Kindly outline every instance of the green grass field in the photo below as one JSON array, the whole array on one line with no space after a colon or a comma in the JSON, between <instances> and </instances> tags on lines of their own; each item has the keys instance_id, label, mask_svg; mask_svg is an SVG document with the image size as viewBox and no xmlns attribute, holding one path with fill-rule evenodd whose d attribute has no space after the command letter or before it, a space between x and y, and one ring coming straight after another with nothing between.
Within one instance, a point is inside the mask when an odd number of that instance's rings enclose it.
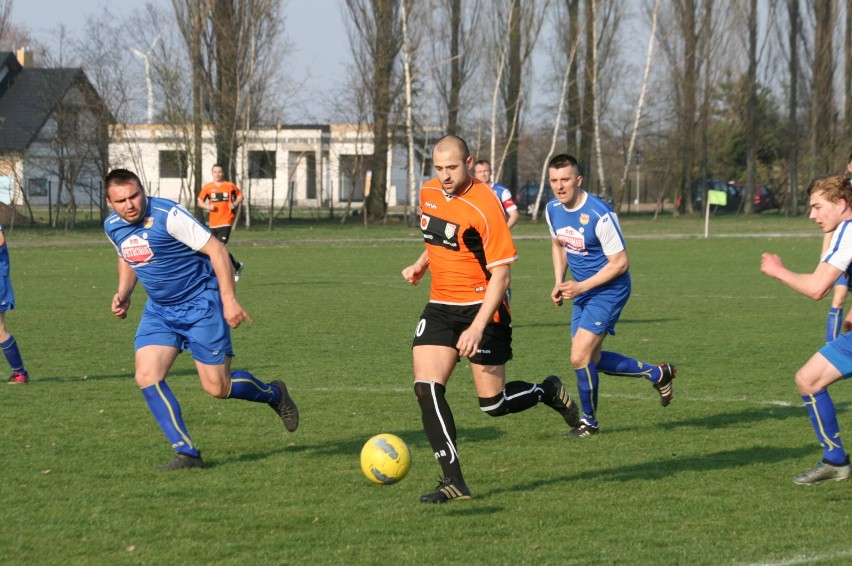
<instances>
[{"instance_id":1,"label":"green grass field","mask_svg":"<svg viewBox=\"0 0 852 566\"><path fill-rule=\"evenodd\" d=\"M851 559L852 482L839 482L807 488L792 484L792 476L813 466L822 455L793 384L794 371L822 344L827 302L811 302L759 273L760 252L778 252L794 270L812 270L820 253L820 234L806 219L714 217L710 239L703 239L702 219L624 218L635 291L607 348L651 362L671 361L678 365L674 402L664 410L649 383L603 375L599 412L603 433L585 440L566 440L563 420L546 406L495 420L480 412L466 363L460 364L447 391L459 429L460 456L474 499L440 506L420 505L418 496L433 489L440 474L422 430L411 378L410 337L427 296L428 284L410 288L398 273L423 250L415 230L399 225L380 227L305 225L236 231L231 251L248 265L237 291L254 322L235 331L236 368L246 367L264 379L284 378L301 410L301 428L288 435L274 413L263 405L213 399L202 392L189 356L182 354L169 379L207 468L159 475L152 470L172 454L133 381L132 339L145 296L139 288L128 321L114 320L108 308L116 283L114 250L100 233L56 233L16 230L9 233L17 307L6 319L20 345L33 379L29 385L0 385L0 451L4 478L0 486L0 564L103 564L847 564ZM520 260L513 268L514 359L508 366L509 377L537 381L554 372L575 388L569 364L568 309L551 305L552 268L545 225L524 223L516 230ZM395 486L376 486L363 478L357 457L364 440L381 431L401 435L412 449L410 476ZM852 387L840 383L831 390L850 443Z\"/></svg>"}]
</instances>

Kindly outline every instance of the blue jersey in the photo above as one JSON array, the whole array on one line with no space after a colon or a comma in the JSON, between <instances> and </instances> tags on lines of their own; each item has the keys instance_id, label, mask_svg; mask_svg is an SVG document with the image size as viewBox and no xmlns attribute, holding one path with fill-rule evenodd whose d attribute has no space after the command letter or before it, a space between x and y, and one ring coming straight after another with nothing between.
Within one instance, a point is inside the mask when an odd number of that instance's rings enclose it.
<instances>
[{"instance_id":1,"label":"blue jersey","mask_svg":"<svg viewBox=\"0 0 852 566\"><path fill-rule=\"evenodd\" d=\"M8 248L5 242L0 248L0 312L5 312L15 308L15 299L10 277L10 265ZM0 225L0 231L2 231L2 225Z\"/></svg>"},{"instance_id":2,"label":"blue jersey","mask_svg":"<svg viewBox=\"0 0 852 566\"><path fill-rule=\"evenodd\" d=\"M146 211L141 220L131 224L114 213L107 217L104 223L105 233L126 263L131 266L152 301L162 305L173 305L185 302L195 297L206 289L218 289L218 283L208 256L197 251L206 244L211 236L209 231L182 206L168 199L147 197Z\"/></svg>"},{"instance_id":3,"label":"blue jersey","mask_svg":"<svg viewBox=\"0 0 852 566\"><path fill-rule=\"evenodd\" d=\"M626 249L626 244L615 213L606 202L594 195L584 193L585 198L578 208L568 210L555 198L546 204L545 215L552 235L565 249L572 276L575 281L583 281L599 272L608 262L607 256L612 255ZM594 293L615 287L630 287L630 272L626 272L613 280L589 292Z\"/></svg>"},{"instance_id":4,"label":"blue jersey","mask_svg":"<svg viewBox=\"0 0 852 566\"><path fill-rule=\"evenodd\" d=\"M10 273L10 264L8 250L6 243L4 243L0 248L0 276L8 276ZM2 231L2 225L0 225L0 231Z\"/></svg>"}]
</instances>

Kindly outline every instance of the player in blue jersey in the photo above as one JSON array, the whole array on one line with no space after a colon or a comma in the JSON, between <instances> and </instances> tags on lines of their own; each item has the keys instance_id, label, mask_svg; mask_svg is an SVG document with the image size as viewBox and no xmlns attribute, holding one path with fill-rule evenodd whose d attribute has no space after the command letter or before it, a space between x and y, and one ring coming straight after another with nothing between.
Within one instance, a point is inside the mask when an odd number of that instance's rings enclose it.
<instances>
[{"instance_id":1,"label":"player in blue jersey","mask_svg":"<svg viewBox=\"0 0 852 566\"><path fill-rule=\"evenodd\" d=\"M105 233L118 251L118 289L112 300L112 310L117 318L126 318L136 282L141 282L148 296L135 337L135 379L151 411L177 455L158 471L203 467L200 451L191 439L182 418L179 404L165 381L166 375L180 352L188 349L193 356L202 386L207 393L218 398L232 398L266 403L279 415L288 431L295 431L299 421L298 410L282 381L263 382L246 370L231 371L232 349L230 329L251 318L236 299L233 270L227 249L181 205L169 200L147 196L138 177L127 169L115 169L105 177L106 197L114 212L104 222Z\"/></svg>"},{"instance_id":2,"label":"player in blue jersey","mask_svg":"<svg viewBox=\"0 0 852 566\"><path fill-rule=\"evenodd\" d=\"M8 380L9 384L29 383L29 376L26 370L15 338L7 329L5 323L5 313L15 308L15 299L10 277L10 265L8 249L6 243L5 235L0 224L0 347L12 371L12 375Z\"/></svg>"},{"instance_id":3,"label":"player in blue jersey","mask_svg":"<svg viewBox=\"0 0 852 566\"><path fill-rule=\"evenodd\" d=\"M573 301L571 324L571 363L576 374L583 416L578 426L565 434L571 437L586 437L600 432L597 416L599 371L611 375L648 379L659 393L662 406L667 406L673 398L672 381L676 373L676 367L668 363L656 365L645 363L614 352L602 351L602 344L607 334L615 334L615 325L630 295L631 283L626 245L615 213L602 199L586 192L582 187L583 177L576 159L568 154L559 154L551 159L548 166L550 184L555 198L546 204L545 213L552 237L552 256L555 280L551 298L560 307L565 299ZM569 266L571 278L566 280L566 270Z\"/></svg>"},{"instance_id":4,"label":"player in blue jersey","mask_svg":"<svg viewBox=\"0 0 852 566\"><path fill-rule=\"evenodd\" d=\"M808 188L810 216L825 233L834 233L826 252L812 273L795 273L786 268L778 254L762 253L761 272L777 279L802 295L817 300L828 295L841 273L849 274L852 263L852 188L848 179L841 173L814 178ZM810 485L829 480L845 480L852 474L849 457L843 446L835 408L827 389L832 384L852 375L852 333L848 332L839 336L821 348L795 374L795 383L805 405L818 441L822 445L823 458L813 469L795 476L793 480L798 485Z\"/></svg>"},{"instance_id":5,"label":"player in blue jersey","mask_svg":"<svg viewBox=\"0 0 852 566\"><path fill-rule=\"evenodd\" d=\"M481 159L474 163L474 176L481 181L489 185L502 203L507 222L510 229L516 224L519 218L519 213L518 208L514 201L510 190L502 184L491 181L492 170L489 160Z\"/></svg>"}]
</instances>

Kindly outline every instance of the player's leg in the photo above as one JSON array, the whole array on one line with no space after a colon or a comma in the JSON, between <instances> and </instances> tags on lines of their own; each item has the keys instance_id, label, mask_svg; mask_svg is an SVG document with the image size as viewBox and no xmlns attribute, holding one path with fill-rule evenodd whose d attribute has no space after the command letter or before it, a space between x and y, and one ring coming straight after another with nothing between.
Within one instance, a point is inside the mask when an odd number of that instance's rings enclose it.
<instances>
[{"instance_id":1,"label":"player's leg","mask_svg":"<svg viewBox=\"0 0 852 566\"><path fill-rule=\"evenodd\" d=\"M220 240L223 244L227 244L229 242L230 234L232 230L232 226L224 226L211 230L216 238ZM245 264L235 259L235 257L229 252L229 257L234 271L235 281L239 281L243 270L245 266Z\"/></svg>"},{"instance_id":2,"label":"player's leg","mask_svg":"<svg viewBox=\"0 0 852 566\"><path fill-rule=\"evenodd\" d=\"M609 375L636 378L644 378L651 382L660 395L662 406L668 406L673 398L673 391L671 383L677 372L676 366L670 363L651 364L613 352L602 351L600 360L597 365L598 370Z\"/></svg>"},{"instance_id":3,"label":"player's leg","mask_svg":"<svg viewBox=\"0 0 852 566\"><path fill-rule=\"evenodd\" d=\"M584 438L599 432L599 425L596 414L598 402L599 378L596 360L600 355L600 349L606 334L605 332L596 333L586 328L578 327L572 336L571 347L571 363L577 378L577 384L582 414L579 425L567 433L567 436Z\"/></svg>"},{"instance_id":4,"label":"player's leg","mask_svg":"<svg viewBox=\"0 0 852 566\"><path fill-rule=\"evenodd\" d=\"M846 300L848 292L848 277L844 272L837 280L834 286L832 300L826 323L826 334L825 338L826 344L836 338L843 332L844 310Z\"/></svg>"},{"instance_id":5,"label":"player's leg","mask_svg":"<svg viewBox=\"0 0 852 566\"><path fill-rule=\"evenodd\" d=\"M12 371L12 374L7 383L26 383L30 380L24 365L15 337L6 329L5 322L5 311L0 311L0 347Z\"/></svg>"},{"instance_id":6,"label":"player's leg","mask_svg":"<svg viewBox=\"0 0 852 566\"><path fill-rule=\"evenodd\" d=\"M151 412L176 454L172 461L157 470L164 471L183 468L203 467L200 452L192 441L184 422L180 405L164 379L180 351L179 347L151 344L136 348L136 368L135 379Z\"/></svg>"},{"instance_id":7,"label":"player's leg","mask_svg":"<svg viewBox=\"0 0 852 566\"><path fill-rule=\"evenodd\" d=\"M808 361L796 374L796 385L807 409L812 426L823 449L823 459L814 469L796 476L793 481L804 486L828 480L839 480L848 478L852 472L848 456L843 446L836 414L836 410L827 390L828 386L837 381L844 375L852 375L852 361L849 356L849 351L852 347L852 339L845 338L833 341L811 357Z\"/></svg>"},{"instance_id":8,"label":"player's leg","mask_svg":"<svg viewBox=\"0 0 852 566\"><path fill-rule=\"evenodd\" d=\"M239 399L267 404L279 415L288 431L295 431L298 426L299 416L298 410L283 381L277 380L267 383L254 376L251 372L244 370L231 371L231 361L234 354L230 334L230 329L223 317L221 301L217 291L211 290L198 297L191 303L192 316L196 321L186 333L187 345L193 356L203 389L213 397Z\"/></svg>"}]
</instances>

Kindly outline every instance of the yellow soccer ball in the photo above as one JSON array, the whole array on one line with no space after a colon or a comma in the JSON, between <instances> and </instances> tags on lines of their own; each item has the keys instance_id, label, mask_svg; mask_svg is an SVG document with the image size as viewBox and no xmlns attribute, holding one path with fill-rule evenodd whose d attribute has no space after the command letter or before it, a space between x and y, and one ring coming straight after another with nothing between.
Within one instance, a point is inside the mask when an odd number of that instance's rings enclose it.
<instances>
[{"instance_id":1,"label":"yellow soccer ball","mask_svg":"<svg viewBox=\"0 0 852 566\"><path fill-rule=\"evenodd\" d=\"M401 438L392 434L385 433L377 435L369 439L362 448L360 458L362 471L369 480L377 484L392 484L402 480L407 474L410 468L411 458L409 448Z\"/></svg>"}]
</instances>

